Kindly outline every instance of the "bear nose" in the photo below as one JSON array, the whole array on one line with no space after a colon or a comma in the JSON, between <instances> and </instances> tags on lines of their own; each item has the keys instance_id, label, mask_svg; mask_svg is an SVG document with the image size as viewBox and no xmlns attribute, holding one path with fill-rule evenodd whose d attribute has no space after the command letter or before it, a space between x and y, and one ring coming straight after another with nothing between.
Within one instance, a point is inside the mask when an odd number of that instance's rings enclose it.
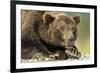
<instances>
[{"instance_id":1,"label":"bear nose","mask_svg":"<svg viewBox=\"0 0 100 73\"><path fill-rule=\"evenodd\" d=\"M71 41L71 42L75 40L74 36L70 36L69 41Z\"/></svg>"}]
</instances>

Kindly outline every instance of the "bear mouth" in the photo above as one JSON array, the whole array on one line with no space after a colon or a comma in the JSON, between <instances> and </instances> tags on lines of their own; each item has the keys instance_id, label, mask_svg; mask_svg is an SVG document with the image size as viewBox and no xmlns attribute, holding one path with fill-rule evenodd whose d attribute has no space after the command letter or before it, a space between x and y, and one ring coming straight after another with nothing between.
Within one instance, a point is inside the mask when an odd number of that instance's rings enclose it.
<instances>
[{"instance_id":1,"label":"bear mouth","mask_svg":"<svg viewBox=\"0 0 100 73\"><path fill-rule=\"evenodd\" d=\"M75 41L68 41L64 43L64 45L65 47L72 46L75 44Z\"/></svg>"}]
</instances>

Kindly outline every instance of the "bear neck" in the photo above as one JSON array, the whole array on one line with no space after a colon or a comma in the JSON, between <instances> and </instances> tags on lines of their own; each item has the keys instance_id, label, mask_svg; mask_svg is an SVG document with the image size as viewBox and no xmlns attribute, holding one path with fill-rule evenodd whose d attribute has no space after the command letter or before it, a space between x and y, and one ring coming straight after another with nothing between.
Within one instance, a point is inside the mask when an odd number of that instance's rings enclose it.
<instances>
[{"instance_id":1,"label":"bear neck","mask_svg":"<svg viewBox=\"0 0 100 73\"><path fill-rule=\"evenodd\" d=\"M47 33L48 34L47 30L48 30L46 25L42 24L41 23L39 27L40 27L39 29L39 33L40 39L45 40L43 41L49 42L50 38L49 40Z\"/></svg>"}]
</instances>

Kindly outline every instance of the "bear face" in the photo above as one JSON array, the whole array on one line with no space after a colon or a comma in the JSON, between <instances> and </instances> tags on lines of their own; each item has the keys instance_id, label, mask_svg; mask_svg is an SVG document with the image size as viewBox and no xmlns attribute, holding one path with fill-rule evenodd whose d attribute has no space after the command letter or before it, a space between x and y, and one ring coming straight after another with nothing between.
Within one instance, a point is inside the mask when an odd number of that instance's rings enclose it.
<instances>
[{"instance_id":1,"label":"bear face","mask_svg":"<svg viewBox=\"0 0 100 73\"><path fill-rule=\"evenodd\" d=\"M78 35L77 31L77 27L80 21L80 17L78 16L70 17L72 16L67 16L63 13L59 14L59 12L57 15L53 16L53 15L49 13L50 14L46 14L44 17L44 23L46 26L47 27L45 32L43 32L47 35L43 36L40 36L44 38L42 39L45 40L45 41L53 44L57 46L64 46L62 47L73 46L75 43L76 38L77 40L77 33ZM43 33L41 34L40 32L40 35L43 35Z\"/></svg>"}]
</instances>

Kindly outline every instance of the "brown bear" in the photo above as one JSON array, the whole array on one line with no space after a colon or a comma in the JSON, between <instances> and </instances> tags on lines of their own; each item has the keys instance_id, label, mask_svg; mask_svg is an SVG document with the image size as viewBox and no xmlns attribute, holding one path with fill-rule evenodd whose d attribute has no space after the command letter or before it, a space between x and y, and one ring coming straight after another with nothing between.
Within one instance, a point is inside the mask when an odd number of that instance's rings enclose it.
<instances>
[{"instance_id":1,"label":"brown bear","mask_svg":"<svg viewBox=\"0 0 100 73\"><path fill-rule=\"evenodd\" d=\"M45 58L53 56L51 55L57 56L56 59L66 59L71 56L66 55L69 50L66 49L70 49L67 47L72 47L74 48L74 52L76 52L77 56L79 52L78 53L78 49L74 46L75 42L75 41L77 38L77 27L80 21L80 16L76 16L72 17L67 15L63 12L57 12L41 11L24 10L22 10L21 13L21 47L22 45L21 54L21 58L23 59L40 58L44 59ZM70 53L73 51L71 48ZM74 53L73 57L75 55Z\"/></svg>"}]
</instances>

